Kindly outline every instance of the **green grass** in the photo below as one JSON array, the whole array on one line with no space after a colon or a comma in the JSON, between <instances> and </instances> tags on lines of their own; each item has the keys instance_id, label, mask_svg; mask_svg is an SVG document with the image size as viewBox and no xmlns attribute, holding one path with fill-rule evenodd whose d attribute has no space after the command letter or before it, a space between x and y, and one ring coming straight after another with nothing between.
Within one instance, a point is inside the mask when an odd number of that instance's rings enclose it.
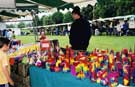
<instances>
[{"instance_id":1,"label":"green grass","mask_svg":"<svg viewBox=\"0 0 135 87\"><path fill-rule=\"evenodd\" d=\"M95 48L104 49L108 49L106 48L110 49L114 49L115 51L119 51L123 49L124 48L130 48L128 49L132 48L133 50L135 43L135 37L131 36L124 36L120 37L112 36L93 36L90 41L90 44L88 48L89 51L93 50ZM69 40L67 36L48 36L49 39L58 39L61 47L66 47L64 46L69 45ZM24 44L30 43L34 43L34 36L18 36L17 38L23 41L21 42Z\"/></svg>"},{"instance_id":2,"label":"green grass","mask_svg":"<svg viewBox=\"0 0 135 87\"><path fill-rule=\"evenodd\" d=\"M34 43L35 39L34 40L34 36L16 36L17 39L21 40L21 41L23 44Z\"/></svg>"}]
</instances>

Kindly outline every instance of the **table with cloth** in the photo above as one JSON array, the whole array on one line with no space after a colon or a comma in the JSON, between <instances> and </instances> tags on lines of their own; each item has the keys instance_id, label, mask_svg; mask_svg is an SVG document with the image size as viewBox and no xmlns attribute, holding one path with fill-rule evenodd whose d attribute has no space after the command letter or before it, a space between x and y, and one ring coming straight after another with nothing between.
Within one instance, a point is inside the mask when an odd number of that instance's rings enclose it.
<instances>
[{"instance_id":1,"label":"table with cloth","mask_svg":"<svg viewBox=\"0 0 135 87\"><path fill-rule=\"evenodd\" d=\"M70 72L65 73L63 72L52 72L45 69L40 68L33 66L31 66L29 70L30 72L30 77L31 87L109 87L107 86L103 86L94 82L92 82L88 79L82 79L82 80L75 78L77 77L72 76Z\"/></svg>"},{"instance_id":2,"label":"table with cloth","mask_svg":"<svg viewBox=\"0 0 135 87\"><path fill-rule=\"evenodd\" d=\"M94 82L93 82L86 78L81 80L76 78L77 77L72 76L70 72L65 73L63 72L52 72L45 69L34 66L30 66L29 71L30 77L30 81L31 87L109 87L108 85L106 86L100 85L102 84L98 84ZM135 87L135 83L134 85L131 81L130 85L133 85L128 87ZM119 78L119 83L122 84L122 80L123 82L122 78ZM122 86L117 86L120 87Z\"/></svg>"}]
</instances>

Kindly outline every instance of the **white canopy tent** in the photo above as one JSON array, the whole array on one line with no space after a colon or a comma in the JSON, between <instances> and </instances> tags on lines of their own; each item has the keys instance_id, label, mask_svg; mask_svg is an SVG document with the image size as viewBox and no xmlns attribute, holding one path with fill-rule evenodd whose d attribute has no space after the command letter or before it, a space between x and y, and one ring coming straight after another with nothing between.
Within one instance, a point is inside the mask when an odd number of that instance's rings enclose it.
<instances>
[{"instance_id":1,"label":"white canopy tent","mask_svg":"<svg viewBox=\"0 0 135 87\"><path fill-rule=\"evenodd\" d=\"M3 9L8 8L15 8L16 7L15 0L0 0L0 9L2 9L5 8Z\"/></svg>"}]
</instances>

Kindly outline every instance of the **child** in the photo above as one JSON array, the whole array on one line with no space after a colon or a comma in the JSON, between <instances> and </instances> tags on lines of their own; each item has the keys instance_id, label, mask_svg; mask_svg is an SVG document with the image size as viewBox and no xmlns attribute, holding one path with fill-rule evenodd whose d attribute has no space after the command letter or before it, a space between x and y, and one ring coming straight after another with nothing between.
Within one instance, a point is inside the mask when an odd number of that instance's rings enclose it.
<instances>
[{"instance_id":1,"label":"child","mask_svg":"<svg viewBox=\"0 0 135 87\"><path fill-rule=\"evenodd\" d=\"M13 39L15 39L16 38L15 31L11 32L13 33L12 38Z\"/></svg>"},{"instance_id":2,"label":"child","mask_svg":"<svg viewBox=\"0 0 135 87\"><path fill-rule=\"evenodd\" d=\"M47 39L45 33L43 32L41 32L40 40L44 40Z\"/></svg>"},{"instance_id":3,"label":"child","mask_svg":"<svg viewBox=\"0 0 135 87\"><path fill-rule=\"evenodd\" d=\"M6 53L9 49L10 44L10 40L6 38L0 37L0 87L9 87L8 83L12 86L14 86L14 83L10 77L10 67L9 60Z\"/></svg>"}]
</instances>

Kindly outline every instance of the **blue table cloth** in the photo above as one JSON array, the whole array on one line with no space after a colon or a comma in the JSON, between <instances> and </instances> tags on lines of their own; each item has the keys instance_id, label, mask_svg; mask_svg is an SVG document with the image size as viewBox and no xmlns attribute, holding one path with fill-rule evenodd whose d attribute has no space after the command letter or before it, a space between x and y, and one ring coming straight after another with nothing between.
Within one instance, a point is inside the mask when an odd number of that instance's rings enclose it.
<instances>
[{"instance_id":1,"label":"blue table cloth","mask_svg":"<svg viewBox=\"0 0 135 87\"><path fill-rule=\"evenodd\" d=\"M60 72L52 72L45 69L40 68L33 66L31 66L29 70L30 70L30 79L31 87L109 87L107 86L103 86L94 82L92 82L88 79L87 78L82 80L77 79L76 77L72 76L70 72L66 73Z\"/></svg>"}]
</instances>

